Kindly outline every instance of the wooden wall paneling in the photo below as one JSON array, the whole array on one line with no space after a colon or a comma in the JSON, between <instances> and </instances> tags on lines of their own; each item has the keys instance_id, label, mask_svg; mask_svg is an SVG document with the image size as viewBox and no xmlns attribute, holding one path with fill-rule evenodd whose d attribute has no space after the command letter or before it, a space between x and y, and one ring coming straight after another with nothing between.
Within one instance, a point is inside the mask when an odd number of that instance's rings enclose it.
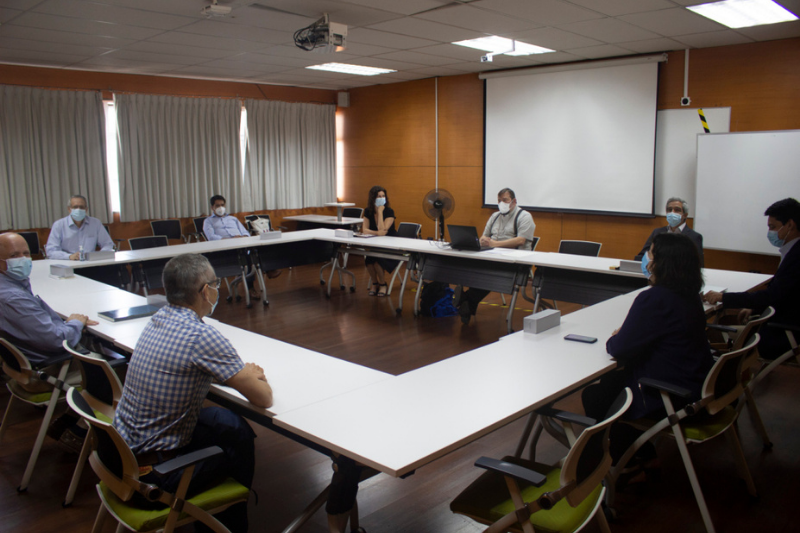
<instances>
[{"instance_id":1,"label":"wooden wall paneling","mask_svg":"<svg viewBox=\"0 0 800 533\"><path fill-rule=\"evenodd\" d=\"M562 221L563 215L560 213L530 211L535 224L535 231L534 235L540 238L539 244L537 246L536 251L547 252L558 252L559 243L562 238Z\"/></svg>"},{"instance_id":2,"label":"wooden wall paneling","mask_svg":"<svg viewBox=\"0 0 800 533\"><path fill-rule=\"evenodd\" d=\"M593 215L587 217L586 238L588 240L602 243L601 256L634 260L634 256L640 251L653 229L667 225L665 217L646 218L636 217L622 217Z\"/></svg>"},{"instance_id":3,"label":"wooden wall paneling","mask_svg":"<svg viewBox=\"0 0 800 533\"><path fill-rule=\"evenodd\" d=\"M484 97L484 82L474 74L469 75L438 78L439 114L439 168L452 166L461 167L483 167Z\"/></svg>"}]
</instances>

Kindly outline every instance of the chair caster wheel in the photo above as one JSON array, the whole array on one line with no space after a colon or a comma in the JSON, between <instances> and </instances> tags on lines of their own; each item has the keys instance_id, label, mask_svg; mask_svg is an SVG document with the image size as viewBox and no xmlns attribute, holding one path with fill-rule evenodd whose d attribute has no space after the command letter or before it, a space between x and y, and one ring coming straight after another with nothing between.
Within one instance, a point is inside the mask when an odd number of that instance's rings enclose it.
<instances>
[{"instance_id":1,"label":"chair caster wheel","mask_svg":"<svg viewBox=\"0 0 800 533\"><path fill-rule=\"evenodd\" d=\"M252 302L251 304L247 304L246 307L247 309L251 309L253 307Z\"/></svg>"},{"instance_id":2,"label":"chair caster wheel","mask_svg":"<svg viewBox=\"0 0 800 533\"><path fill-rule=\"evenodd\" d=\"M345 290L345 286L344 285L340 285L340 290L343 290L341 291Z\"/></svg>"},{"instance_id":3,"label":"chair caster wheel","mask_svg":"<svg viewBox=\"0 0 800 533\"><path fill-rule=\"evenodd\" d=\"M396 316L398 317L402 315L402 309L398 308L394 311L396 311Z\"/></svg>"},{"instance_id":4,"label":"chair caster wheel","mask_svg":"<svg viewBox=\"0 0 800 533\"><path fill-rule=\"evenodd\" d=\"M23 488L20 486L17 487L17 492L21 494L27 492L27 487Z\"/></svg>"},{"instance_id":5,"label":"chair caster wheel","mask_svg":"<svg viewBox=\"0 0 800 533\"><path fill-rule=\"evenodd\" d=\"M72 502L68 503L65 501L61 503L63 509L64 508L68 508L72 506Z\"/></svg>"},{"instance_id":6,"label":"chair caster wheel","mask_svg":"<svg viewBox=\"0 0 800 533\"><path fill-rule=\"evenodd\" d=\"M230 296L226 297L226 303L231 303L233 300L234 299Z\"/></svg>"},{"instance_id":7,"label":"chair caster wheel","mask_svg":"<svg viewBox=\"0 0 800 533\"><path fill-rule=\"evenodd\" d=\"M237 295L236 298L235 298L237 302L240 302L242 300L242 296L241 295Z\"/></svg>"},{"instance_id":8,"label":"chair caster wheel","mask_svg":"<svg viewBox=\"0 0 800 533\"><path fill-rule=\"evenodd\" d=\"M356 289L355 286L351 286L350 288L350 292L353 293L357 290Z\"/></svg>"},{"instance_id":9,"label":"chair caster wheel","mask_svg":"<svg viewBox=\"0 0 800 533\"><path fill-rule=\"evenodd\" d=\"M772 442L768 442L763 444L763 451L771 451L773 448L774 444Z\"/></svg>"},{"instance_id":10,"label":"chair caster wheel","mask_svg":"<svg viewBox=\"0 0 800 533\"><path fill-rule=\"evenodd\" d=\"M320 280L320 285L324 285L323 286L327 283L323 280Z\"/></svg>"},{"instance_id":11,"label":"chair caster wheel","mask_svg":"<svg viewBox=\"0 0 800 533\"><path fill-rule=\"evenodd\" d=\"M263 301L263 306L265 306L265 307L269 305L269 302L267 301Z\"/></svg>"}]
</instances>

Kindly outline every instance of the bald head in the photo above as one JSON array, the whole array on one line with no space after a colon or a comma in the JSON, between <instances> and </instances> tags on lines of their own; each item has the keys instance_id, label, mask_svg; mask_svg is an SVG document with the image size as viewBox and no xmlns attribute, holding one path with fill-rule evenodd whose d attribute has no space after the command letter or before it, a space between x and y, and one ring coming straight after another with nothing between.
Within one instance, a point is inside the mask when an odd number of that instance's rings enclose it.
<instances>
[{"instance_id":1,"label":"bald head","mask_svg":"<svg viewBox=\"0 0 800 533\"><path fill-rule=\"evenodd\" d=\"M30 251L26 240L18 234L11 232L0 234L0 259L7 259L21 257L30 257Z\"/></svg>"}]
</instances>

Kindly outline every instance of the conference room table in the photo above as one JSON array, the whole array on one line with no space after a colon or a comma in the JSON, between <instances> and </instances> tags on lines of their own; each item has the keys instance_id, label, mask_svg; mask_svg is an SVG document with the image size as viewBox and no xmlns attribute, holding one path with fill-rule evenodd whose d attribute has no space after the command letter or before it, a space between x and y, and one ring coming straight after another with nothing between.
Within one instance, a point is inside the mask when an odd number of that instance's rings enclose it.
<instances>
[{"instance_id":1,"label":"conference room table","mask_svg":"<svg viewBox=\"0 0 800 533\"><path fill-rule=\"evenodd\" d=\"M221 385L213 386L211 398L250 418L330 456L341 454L374 470L396 477L403 476L505 425L575 391L616 367L603 342L584 344L566 341L563 337L570 333L606 338L623 320L638 290L599 303L562 317L560 325L536 336L520 331L487 345L398 376L394 376L204 318L230 339L244 361L262 365L275 393L275 405L268 409L256 408L235 391ZM80 263L74 277L54 280L49 274L50 264L71 262L45 260L35 261L31 279L33 290L63 316L78 312L100 322L88 330L131 353L149 318L114 323L101 320L97 312L146 303L145 298L80 276ZM764 284L772 276L705 269L706 283L732 291L745 291ZM534 260L569 267L574 258L538 257L512 250L510 254L483 254L477 260L524 264L530 267ZM452 257L462 254L425 241L405 239L421 250ZM122 252L113 260L145 260L143 256L159 256L160 248L135 252ZM599 271L614 265L615 260L602 259L593 266ZM201 248L196 244L168 247L195 252ZM286 532L295 531L303 524L303 519L290 525ZM238 243L222 241L222 245L234 249ZM329 241L331 235L319 235Z\"/></svg>"}]
</instances>

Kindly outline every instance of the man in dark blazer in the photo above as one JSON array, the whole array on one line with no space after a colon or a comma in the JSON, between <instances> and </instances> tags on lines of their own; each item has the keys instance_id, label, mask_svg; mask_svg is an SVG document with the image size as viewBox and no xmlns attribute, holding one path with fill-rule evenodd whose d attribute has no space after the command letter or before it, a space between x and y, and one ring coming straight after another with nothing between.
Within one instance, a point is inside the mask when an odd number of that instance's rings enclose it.
<instances>
[{"instance_id":1,"label":"man in dark blazer","mask_svg":"<svg viewBox=\"0 0 800 533\"><path fill-rule=\"evenodd\" d=\"M704 261L702 235L696 232L686 225L686 220L688 216L688 204L680 198L676 197L672 197L667 201L666 208L668 226L659 228L652 231L641 251L635 256L634 260L641 261L643 256L650 248L653 240L656 235L667 232L680 233L690 238L696 246L699 252L701 269L703 267Z\"/></svg>"},{"instance_id":2,"label":"man in dark blazer","mask_svg":"<svg viewBox=\"0 0 800 533\"><path fill-rule=\"evenodd\" d=\"M761 313L767 306L772 306L776 312L771 322L800 326L800 243L800 203L792 198L786 198L771 205L764 214L768 217L768 238L773 245L779 248L781 259L778 269L766 289L749 293L722 293L710 291L704 295L705 300L713 304L721 301L724 308L744 309L740 316L743 322L747 320L751 312ZM777 328L772 328L767 323L760 329L761 339L758 349L762 358L775 359L790 349L790 344L784 330Z\"/></svg>"}]
</instances>

